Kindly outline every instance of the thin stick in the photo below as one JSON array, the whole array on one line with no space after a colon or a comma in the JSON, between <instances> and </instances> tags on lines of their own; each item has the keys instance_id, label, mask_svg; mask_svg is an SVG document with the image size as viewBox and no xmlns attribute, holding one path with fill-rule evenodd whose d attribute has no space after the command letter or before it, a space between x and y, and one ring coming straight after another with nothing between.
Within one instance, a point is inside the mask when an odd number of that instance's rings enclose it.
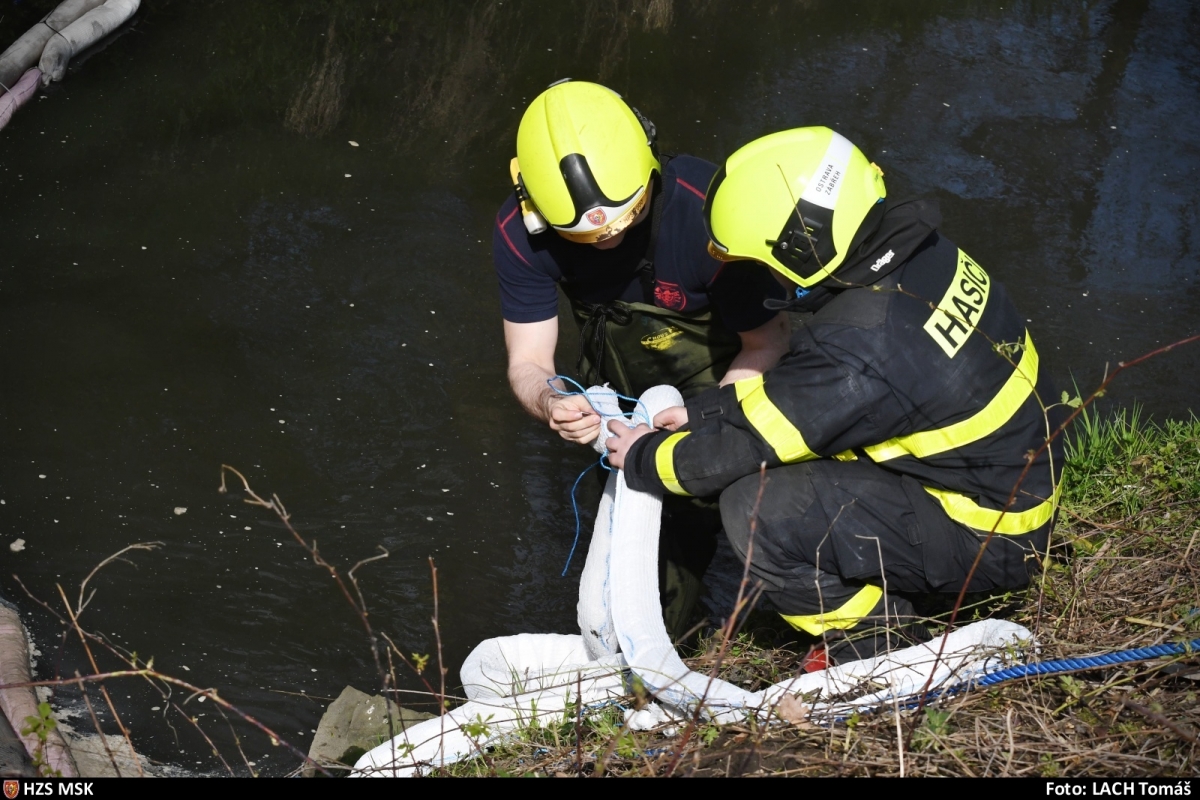
<instances>
[{"instance_id":1,"label":"thin stick","mask_svg":"<svg viewBox=\"0 0 1200 800\"><path fill-rule=\"evenodd\" d=\"M310 545L295 529L290 522L290 516L277 494L273 494L270 501L265 500L252 490L245 476L234 467L222 463L220 474L220 484L217 490L222 494L227 493L226 480L226 471L236 475L248 497L242 499L246 504L259 506L273 511L296 541L309 552L315 564L326 569L337 584L340 590L357 614L368 636L377 672L386 692L386 677L379 654L377 637L368 619L367 611L355 584L355 588L359 598L357 602L336 568L320 556L315 538ZM387 556L387 551L380 547L382 554L359 564L365 563Z\"/></svg>"},{"instance_id":2,"label":"thin stick","mask_svg":"<svg viewBox=\"0 0 1200 800\"><path fill-rule=\"evenodd\" d=\"M576 746L576 772L577 776L583 776L582 751L582 714L583 710L582 693L582 671L577 671L577 704L575 724Z\"/></svg>"},{"instance_id":3,"label":"thin stick","mask_svg":"<svg viewBox=\"0 0 1200 800\"><path fill-rule=\"evenodd\" d=\"M1135 711L1150 720L1165 727L1187 742L1200 743L1200 739L1195 733L1188 730L1162 715L1144 706L1126 698L1121 698L1122 705Z\"/></svg>"},{"instance_id":4,"label":"thin stick","mask_svg":"<svg viewBox=\"0 0 1200 800\"><path fill-rule=\"evenodd\" d=\"M235 773L231 766L221 754L215 744L200 725L197 718L189 716L178 703L172 702L172 706L186 719L192 724L195 729L209 745L213 753L219 760L233 778ZM223 711L218 709L228 724L228 720Z\"/></svg>"},{"instance_id":5,"label":"thin stick","mask_svg":"<svg viewBox=\"0 0 1200 800\"><path fill-rule=\"evenodd\" d=\"M106 702L116 724L124 737L140 777L145 777L139 760L128 730L121 719L105 686L101 684L99 689ZM83 633L75 613L71 608L61 584L55 584L66 607L72 624L78 635L94 672L99 672L99 667L88 643L88 639ZM97 732L103 737L102 730Z\"/></svg>"},{"instance_id":6,"label":"thin stick","mask_svg":"<svg viewBox=\"0 0 1200 800\"><path fill-rule=\"evenodd\" d=\"M85 689L81 685L81 696L83 700L91 718L98 737L113 768L116 777L123 777L117 764L113 753L107 742L107 737L103 732L101 724ZM79 677L78 671L74 674Z\"/></svg>"},{"instance_id":7,"label":"thin stick","mask_svg":"<svg viewBox=\"0 0 1200 800\"><path fill-rule=\"evenodd\" d=\"M444 715L448 712L445 696L445 678L447 670L443 663L443 651L439 623L439 608L437 570L433 558L429 556L428 560L431 570L433 594L433 615L431 620L436 642L440 683L438 695L440 709L439 713Z\"/></svg>"},{"instance_id":8,"label":"thin stick","mask_svg":"<svg viewBox=\"0 0 1200 800\"><path fill-rule=\"evenodd\" d=\"M733 637L739 625L738 618L748 599L746 593L750 578L750 565L752 561L754 541L759 511L765 487L767 466L765 461L760 464L759 475L760 479L755 502L751 512L746 556L744 560L743 573L733 611L727 620L722 632L722 641L709 674L709 681L705 691L706 696L714 681ZM699 723L703 710L703 696L696 707L664 773L666 777L672 776L679 763L686 748ZM755 601L759 595L757 591L754 596Z\"/></svg>"}]
</instances>

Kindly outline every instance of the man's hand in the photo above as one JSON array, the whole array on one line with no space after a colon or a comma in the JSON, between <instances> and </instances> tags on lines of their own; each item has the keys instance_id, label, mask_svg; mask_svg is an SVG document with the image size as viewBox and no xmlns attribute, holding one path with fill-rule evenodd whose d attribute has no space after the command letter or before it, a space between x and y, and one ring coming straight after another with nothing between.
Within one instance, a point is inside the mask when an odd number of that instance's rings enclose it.
<instances>
[{"instance_id":1,"label":"man's hand","mask_svg":"<svg viewBox=\"0 0 1200 800\"><path fill-rule=\"evenodd\" d=\"M668 408L656 415L653 421L656 428L675 431L688 422L688 414L685 406L677 406Z\"/></svg>"},{"instance_id":2,"label":"man's hand","mask_svg":"<svg viewBox=\"0 0 1200 800\"><path fill-rule=\"evenodd\" d=\"M573 395L569 396L552 396L547 403L547 416L551 430L556 430L563 439L581 444L591 443L599 434L600 417L592 408L587 399L582 395Z\"/></svg>"},{"instance_id":3,"label":"man's hand","mask_svg":"<svg viewBox=\"0 0 1200 800\"><path fill-rule=\"evenodd\" d=\"M505 340L509 355L508 378L514 393L524 408L534 417L545 422L564 439L581 444L589 444L598 436L600 420L584 396L578 395L564 396L551 389L549 383L555 380L554 354L557 338L557 317L534 323L515 323L504 320Z\"/></svg>"},{"instance_id":4,"label":"man's hand","mask_svg":"<svg viewBox=\"0 0 1200 800\"><path fill-rule=\"evenodd\" d=\"M643 436L654 432L648 425L641 424L631 429L620 420L610 420L608 429L612 435L605 444L609 450L608 459L610 464L619 469L623 469L627 454L635 442Z\"/></svg>"}]
</instances>

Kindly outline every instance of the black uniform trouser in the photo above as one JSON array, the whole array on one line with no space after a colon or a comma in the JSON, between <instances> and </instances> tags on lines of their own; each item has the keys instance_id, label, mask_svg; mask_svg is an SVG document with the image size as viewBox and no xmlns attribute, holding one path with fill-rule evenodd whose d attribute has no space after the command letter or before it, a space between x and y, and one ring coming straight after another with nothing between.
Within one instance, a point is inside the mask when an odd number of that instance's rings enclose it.
<instances>
[{"instance_id":1,"label":"black uniform trouser","mask_svg":"<svg viewBox=\"0 0 1200 800\"><path fill-rule=\"evenodd\" d=\"M827 614L843 607L867 586L885 587L889 596L960 591L985 536L952 521L915 479L891 473L868 461L819 460L769 469L754 534L751 573L764 584L764 592L785 617ZM969 587L972 592L1025 588L1039 566L1031 536L995 535L987 547ZM750 536L750 521L761 479L755 474L736 481L722 493L720 501L724 528L735 550L744 560ZM883 615L883 600L865 616ZM1045 542L1036 542L1038 552L1045 552Z\"/></svg>"},{"instance_id":2,"label":"black uniform trouser","mask_svg":"<svg viewBox=\"0 0 1200 800\"><path fill-rule=\"evenodd\" d=\"M703 577L715 554L721 523L721 513L715 502L672 495L663 496L663 505L659 544L659 588L665 626L673 641L683 639L696 622L699 615L698 606L704 588Z\"/></svg>"}]
</instances>

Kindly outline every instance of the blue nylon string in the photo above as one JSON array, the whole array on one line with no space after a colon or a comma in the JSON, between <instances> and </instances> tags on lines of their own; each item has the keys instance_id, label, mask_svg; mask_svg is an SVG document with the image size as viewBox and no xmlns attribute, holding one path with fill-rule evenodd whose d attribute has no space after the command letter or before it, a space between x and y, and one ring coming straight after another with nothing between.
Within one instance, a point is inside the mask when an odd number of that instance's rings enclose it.
<instances>
[{"instance_id":1,"label":"blue nylon string","mask_svg":"<svg viewBox=\"0 0 1200 800\"><path fill-rule=\"evenodd\" d=\"M546 381L547 385L556 393L562 396L584 396L595 409L595 405L592 401L591 397L581 384L567 376L557 375ZM648 411L639 399L619 394L614 391L613 395L619 399L635 404L635 409L629 416L636 422L652 425ZM566 391L554 385L554 380L560 380L566 385L575 386L575 391ZM617 417L608 417L612 419Z\"/></svg>"},{"instance_id":2,"label":"blue nylon string","mask_svg":"<svg viewBox=\"0 0 1200 800\"><path fill-rule=\"evenodd\" d=\"M606 454L602 454L595 463L588 466L576 479L570 493L575 522L575 534L572 546L560 577L566 577L581 535L581 521L576 496L577 489L584 476L598 465L611 473L614 469L608 464ZM553 391L562 396L584 396L595 411L595 404L588 392L576 381L564 375L558 375L547 380L547 384ZM640 400L613 392L617 398L635 404L635 410L630 416L637 422L643 422L648 425L652 424L647 410ZM557 380L561 380L563 384L575 387L576 391L566 391L553 384ZM606 420L600 424L607 424Z\"/></svg>"},{"instance_id":3,"label":"blue nylon string","mask_svg":"<svg viewBox=\"0 0 1200 800\"><path fill-rule=\"evenodd\" d=\"M575 537L562 572L560 577L566 577L570 564L579 541L581 530L581 522L576 497L576 490L579 484L585 475L598 465L604 465L604 457L602 456L597 461L589 465L577 478L573 486L570 494L575 520Z\"/></svg>"}]
</instances>

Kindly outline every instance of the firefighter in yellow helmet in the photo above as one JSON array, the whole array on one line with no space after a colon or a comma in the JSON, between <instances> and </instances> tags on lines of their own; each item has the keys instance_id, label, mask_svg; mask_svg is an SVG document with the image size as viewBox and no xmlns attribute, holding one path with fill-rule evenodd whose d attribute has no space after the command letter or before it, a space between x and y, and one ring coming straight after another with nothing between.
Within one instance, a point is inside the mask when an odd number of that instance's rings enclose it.
<instances>
[{"instance_id":1,"label":"firefighter in yellow helmet","mask_svg":"<svg viewBox=\"0 0 1200 800\"><path fill-rule=\"evenodd\" d=\"M788 623L814 636L833 639L828 652L835 661L873 655L882 647L929 635L914 620L913 596L960 591L973 568L972 592L1025 588L1046 553L1056 511L1063 456L1060 442L1045 443L1064 417L1024 319L994 276L939 232L940 216L933 201L887 202L882 171L845 138L826 127L786 130L752 142L731 155L710 186L705 211L713 252L722 258L759 260L795 285L794 307L814 314L792 338L789 354L768 373L700 394L655 419L661 430L616 431L609 443L613 463L623 467L629 486L682 496L719 494L725 529L736 551L753 553L751 570ZM768 465L765 491L756 505L762 462ZM752 552L750 517L758 509Z\"/></svg>"},{"instance_id":2,"label":"firefighter in yellow helmet","mask_svg":"<svg viewBox=\"0 0 1200 800\"><path fill-rule=\"evenodd\" d=\"M687 397L720 383L763 373L787 348L787 316L762 304L765 298L783 299L783 288L761 264L731 264L709 253L702 212L706 188L717 166L686 154L673 157L657 153L654 126L611 89L592 83L568 80L551 86L532 101L522 117L510 173L515 189L497 215L493 240L494 263L499 283L511 388L525 409L567 440L586 445L598 436L599 420L584 397L560 395L556 374L569 374L585 386L607 383L624 395L636 396L654 384L673 384ZM664 511L664 547L670 547L674 530L709 528L708 540L700 529L679 547L686 577L681 593L690 597L699 593L699 577L711 556L720 517L711 509L712 525L697 520L695 503L671 503ZM559 289L565 295L580 335L579 362L556 368ZM679 633L691 601L685 597L672 629Z\"/></svg>"}]
</instances>

